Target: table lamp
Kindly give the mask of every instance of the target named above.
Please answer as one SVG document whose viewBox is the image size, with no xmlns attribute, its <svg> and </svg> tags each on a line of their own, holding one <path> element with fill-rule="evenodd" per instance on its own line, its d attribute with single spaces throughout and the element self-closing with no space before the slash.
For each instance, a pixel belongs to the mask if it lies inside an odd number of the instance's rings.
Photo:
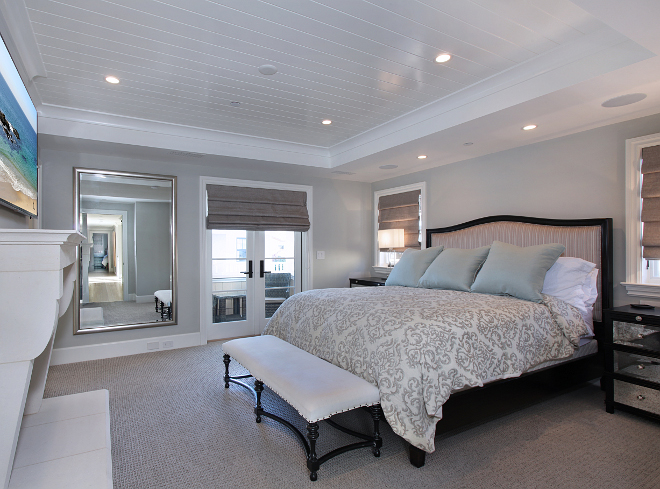
<svg viewBox="0 0 660 489">
<path fill-rule="evenodd" d="M 388 251 L 388 266 L 393 267 L 396 261 L 395 248 L 402 248 L 405 246 L 404 235 L 404 229 L 387 229 L 378 231 L 378 239 L 379 249 L 382 251 Z"/>
</svg>

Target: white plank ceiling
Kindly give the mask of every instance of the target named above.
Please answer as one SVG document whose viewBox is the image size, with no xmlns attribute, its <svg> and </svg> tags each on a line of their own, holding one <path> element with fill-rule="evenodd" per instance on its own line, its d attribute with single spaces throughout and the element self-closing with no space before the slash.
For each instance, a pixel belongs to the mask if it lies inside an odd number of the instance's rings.
<svg viewBox="0 0 660 489">
<path fill-rule="evenodd" d="M 147 123 L 152 133 L 160 123 L 170 135 L 176 127 L 239 138 L 243 148 L 280 144 L 271 161 L 336 168 L 398 146 L 399 150 L 389 155 L 400 155 L 402 144 L 538 98 L 656 55 L 630 40 L 629 31 L 615 29 L 595 15 L 592 0 L 62 0 L 14 0 L 22 4 L 36 43 L 33 56 L 46 75 L 34 77 L 29 89 L 37 92 L 45 131 L 54 133 L 61 114 L 75 113 L 75 120 L 120 117 L 128 127 Z M 268 63 L 279 70 L 273 75 L 262 75 L 257 68 Z M 253 158 L 260 154 L 236 150 L 226 155 Z M 445 64 L 436 63 L 435 57 L 446 52 L 453 57 Z M 453 159 L 429 159 L 427 164 L 444 164 Z M 104 80 L 110 74 L 121 81 L 113 86 Z M 611 61 L 601 55 L 610 49 L 615 53 Z M 419 121 L 432 119 L 436 122 L 421 127 Z M 562 69 L 562 63 L 574 63 L 572 69 Z M 331 125 L 320 124 L 323 119 L 333 120 Z M 621 88 L 611 84 L 612 94 Z M 190 152 L 192 146 L 178 148 Z"/>
<path fill-rule="evenodd" d="M 455 0 L 392 1 L 330 0 L 26 0 L 28 11 L 48 76 L 36 81 L 43 103 L 320 146 L 329 147 L 478 82 L 582 36 L 599 27 L 597 20 L 565 1 Z M 274 76 L 261 75 L 257 67 L 270 63 L 279 69 Z M 446 64 L 435 63 L 435 56 L 449 52 L 453 58 Z M 115 87 L 104 80 L 109 74 L 122 80 Z M 334 123 L 327 128 L 320 122 L 330 118 Z"/>
</svg>

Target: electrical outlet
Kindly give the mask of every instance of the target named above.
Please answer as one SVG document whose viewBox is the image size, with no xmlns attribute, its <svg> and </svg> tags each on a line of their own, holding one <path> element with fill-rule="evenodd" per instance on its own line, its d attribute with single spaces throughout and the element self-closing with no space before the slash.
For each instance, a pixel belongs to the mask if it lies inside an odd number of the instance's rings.
<svg viewBox="0 0 660 489">
<path fill-rule="evenodd" d="M 162 345 L 163 349 L 172 348 L 173 348 L 173 341 L 164 341 Z"/>
<path fill-rule="evenodd" d="M 154 341 L 156 342 L 148 342 L 147 345 L 147 350 L 158 350 L 160 346 L 158 341 Z"/>
<path fill-rule="evenodd" d="M 317 259 L 325 259 L 325 251 L 317 251 Z"/>
</svg>

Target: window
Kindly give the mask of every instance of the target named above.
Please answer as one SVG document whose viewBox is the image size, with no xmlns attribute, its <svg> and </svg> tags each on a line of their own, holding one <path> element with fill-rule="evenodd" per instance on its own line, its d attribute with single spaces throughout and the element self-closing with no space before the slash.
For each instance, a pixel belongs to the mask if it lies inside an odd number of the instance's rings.
<svg viewBox="0 0 660 489">
<path fill-rule="evenodd" d="M 626 282 L 622 283 L 626 287 L 628 295 L 638 297 L 655 298 L 660 299 L 660 260 L 648 260 L 643 258 L 642 236 L 643 227 L 642 218 L 642 201 L 641 194 L 643 179 L 641 172 L 642 154 L 643 149 L 660 145 L 660 133 L 633 139 L 626 140 Z"/>
<path fill-rule="evenodd" d="M 236 252 L 237 262 L 238 260 L 239 259 L 245 259 L 247 255 L 246 252 L 246 238 L 242 237 L 238 237 L 240 238 L 236 238 Z"/>
<path fill-rule="evenodd" d="M 374 269 L 381 273 L 389 273 L 392 264 L 399 258 L 401 253 L 407 248 L 425 249 L 425 231 L 426 227 L 425 216 L 425 181 L 415 184 L 382 190 L 374 192 Z M 379 247 L 378 230 L 396 229 L 404 229 L 404 246 L 393 248 L 394 251 Z M 414 218 L 410 217 L 413 212 Z"/>
</svg>

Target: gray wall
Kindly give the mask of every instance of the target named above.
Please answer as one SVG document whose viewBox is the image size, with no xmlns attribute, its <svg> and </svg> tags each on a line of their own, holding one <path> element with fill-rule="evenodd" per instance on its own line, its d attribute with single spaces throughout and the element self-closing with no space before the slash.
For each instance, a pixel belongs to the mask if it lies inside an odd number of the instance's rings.
<svg viewBox="0 0 660 489">
<path fill-rule="evenodd" d="M 170 216 L 171 208 L 169 203 L 137 202 L 135 206 L 136 235 L 135 250 L 137 271 L 136 292 L 137 296 L 153 295 L 156 290 L 170 289 L 171 265 L 170 226 Z"/>
<path fill-rule="evenodd" d="M 612 217 L 614 225 L 614 297 L 616 306 L 630 302 L 621 283 L 625 280 L 625 140 L 660 132 L 660 115 L 655 115 L 518 148 L 400 177 L 376 182 L 371 186 L 374 191 L 422 181 L 427 181 L 427 228 L 442 227 L 492 215 L 508 214 L 552 218 L 577 218 Z"/>
<path fill-rule="evenodd" d="M 117 331 L 74 336 L 71 307 L 60 320 L 55 343 L 56 348 L 68 347 L 145 338 L 155 336 L 199 332 L 200 248 L 199 177 L 203 175 L 239 179 L 308 185 L 313 187 L 313 242 L 311 248 L 313 263 L 313 286 L 319 288 L 348 286 L 348 276 L 368 274 L 370 269 L 372 235 L 371 224 L 371 189 L 369 184 L 310 177 L 289 173 L 229 169 L 223 168 L 222 158 L 205 157 L 209 164 L 166 163 L 43 149 L 40 154 L 43 167 L 43 227 L 49 229 L 73 229 L 73 167 L 128 171 L 177 176 L 178 233 L 178 325 L 126 331 Z M 326 260 L 314 260 L 316 250 L 325 250 Z"/>
<path fill-rule="evenodd" d="M 28 222 L 29 218 L 24 215 L 14 211 L 3 205 L 0 205 L 0 229 L 25 229 L 29 228 Z"/>
</svg>

